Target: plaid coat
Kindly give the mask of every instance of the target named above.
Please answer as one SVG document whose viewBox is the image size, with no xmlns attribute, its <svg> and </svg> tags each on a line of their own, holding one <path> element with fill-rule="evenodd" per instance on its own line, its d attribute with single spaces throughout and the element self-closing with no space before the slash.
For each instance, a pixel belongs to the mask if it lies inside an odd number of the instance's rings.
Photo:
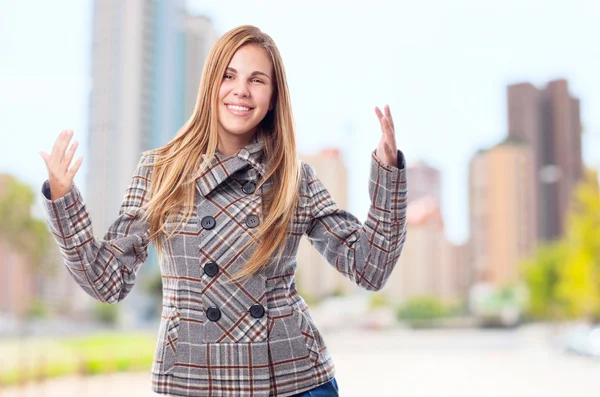
<svg viewBox="0 0 600 397">
<path fill-rule="evenodd" d="M 183 396 L 290 396 L 313 388 L 334 378 L 334 366 L 324 341 L 311 316 L 310 310 L 296 289 L 294 276 L 297 264 L 297 251 L 301 237 L 305 235 L 316 249 L 340 272 L 357 284 L 369 290 L 378 290 L 384 285 L 399 258 L 406 236 L 406 180 L 403 155 L 399 152 L 399 168 L 380 163 L 373 151 L 368 189 L 372 203 L 366 221 L 362 223 L 350 213 L 338 207 L 310 165 L 303 162 L 300 197 L 283 254 L 274 258 L 262 272 L 244 282 L 229 283 L 230 276 L 246 263 L 254 248 L 239 250 L 253 234 L 263 218 L 261 197 L 271 187 L 268 183 L 255 192 L 256 182 L 264 173 L 262 158 L 263 140 L 256 136 L 247 146 L 231 157 L 218 153 L 211 166 L 196 182 L 197 193 L 195 201 L 197 214 L 170 239 L 164 241 L 164 260 L 161 264 L 163 291 L 163 305 L 152 372 L 152 388 L 156 393 Z M 42 187 L 48 224 L 61 250 L 65 265 L 77 283 L 95 300 L 114 304 L 125 298 L 133 287 L 138 269 L 147 258 L 148 226 L 140 221 L 140 207 L 147 201 L 152 168 L 138 166 L 127 190 L 118 216 L 102 240 L 93 237 L 91 221 L 77 186 L 60 199 L 51 201 L 48 180 Z M 148 151 L 141 156 L 140 164 L 153 162 L 153 155 Z M 177 223 L 169 223 L 165 227 L 171 231 Z"/>
</svg>

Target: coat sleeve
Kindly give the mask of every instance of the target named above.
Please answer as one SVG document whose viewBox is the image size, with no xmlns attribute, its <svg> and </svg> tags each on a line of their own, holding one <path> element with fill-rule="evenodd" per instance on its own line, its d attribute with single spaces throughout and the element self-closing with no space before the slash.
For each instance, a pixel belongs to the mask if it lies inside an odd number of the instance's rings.
<svg viewBox="0 0 600 397">
<path fill-rule="evenodd" d="M 311 218 L 306 233 L 309 241 L 326 259 L 335 268 L 358 285 L 368 290 L 379 290 L 384 286 L 399 258 L 406 238 L 406 211 L 407 185 L 403 154 L 398 150 L 398 167 L 386 165 L 377 158 L 374 151 L 371 157 L 370 179 L 368 189 L 371 202 L 366 221 L 362 223 L 352 214 L 339 208 L 324 185 L 319 179 L 311 165 L 303 163 L 304 178 L 306 184 L 304 192 Z"/>
<path fill-rule="evenodd" d="M 42 188 L 43 202 L 49 228 L 61 252 L 64 263 L 72 276 L 85 292 L 98 301 L 112 304 L 123 300 L 129 293 L 133 287 L 138 269 L 146 260 L 149 235 L 149 225 L 141 221 L 142 207 L 148 200 L 151 167 L 142 165 L 152 163 L 152 156 L 143 154 L 125 194 L 118 216 L 102 239 L 94 238 L 91 220 L 79 190 L 75 184 L 65 196 L 56 200 L 51 200 L 49 182 L 45 181 Z"/>
</svg>

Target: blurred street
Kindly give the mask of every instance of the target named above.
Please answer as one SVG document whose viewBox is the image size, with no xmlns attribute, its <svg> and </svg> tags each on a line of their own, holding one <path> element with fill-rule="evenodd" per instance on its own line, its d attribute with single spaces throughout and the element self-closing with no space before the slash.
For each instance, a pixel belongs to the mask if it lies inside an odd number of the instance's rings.
<svg viewBox="0 0 600 397">
<path fill-rule="evenodd" d="M 381 396 L 459 396 L 514 397 L 527 396 L 562 397 L 567 396 L 590 397 L 599 395 L 598 374 L 600 370 L 600 361 L 562 353 L 550 347 L 551 329 L 540 325 L 530 325 L 513 330 L 484 329 L 418 330 L 398 329 L 378 332 L 352 331 L 341 333 L 328 332 L 325 336 L 336 363 L 341 396 L 346 397 Z M 153 396 L 150 386 L 149 373 L 135 374 L 119 374 L 89 378 L 66 378 L 19 390 L 13 389 L 0 393 L 2 397 L 55 397 Z"/>
</svg>

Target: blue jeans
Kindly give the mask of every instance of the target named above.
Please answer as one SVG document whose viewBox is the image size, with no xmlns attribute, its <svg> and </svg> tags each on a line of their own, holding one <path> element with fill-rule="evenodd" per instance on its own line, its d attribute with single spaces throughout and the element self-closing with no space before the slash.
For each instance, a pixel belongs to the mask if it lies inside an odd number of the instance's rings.
<svg viewBox="0 0 600 397">
<path fill-rule="evenodd" d="M 324 384 L 312 389 L 299 394 L 294 395 L 293 397 L 339 397 L 338 385 L 334 377 L 332 380 Z"/>
</svg>

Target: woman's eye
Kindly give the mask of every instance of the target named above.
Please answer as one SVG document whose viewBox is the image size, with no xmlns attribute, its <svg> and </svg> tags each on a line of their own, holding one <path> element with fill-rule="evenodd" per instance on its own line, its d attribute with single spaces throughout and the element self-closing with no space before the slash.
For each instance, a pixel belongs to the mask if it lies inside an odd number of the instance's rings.
<svg viewBox="0 0 600 397">
<path fill-rule="evenodd" d="M 252 79 L 252 82 L 263 83 L 262 80 L 256 79 Z"/>
<path fill-rule="evenodd" d="M 233 76 L 229 74 L 225 74 L 224 77 L 224 79 L 229 79 L 233 78 Z"/>
</svg>

